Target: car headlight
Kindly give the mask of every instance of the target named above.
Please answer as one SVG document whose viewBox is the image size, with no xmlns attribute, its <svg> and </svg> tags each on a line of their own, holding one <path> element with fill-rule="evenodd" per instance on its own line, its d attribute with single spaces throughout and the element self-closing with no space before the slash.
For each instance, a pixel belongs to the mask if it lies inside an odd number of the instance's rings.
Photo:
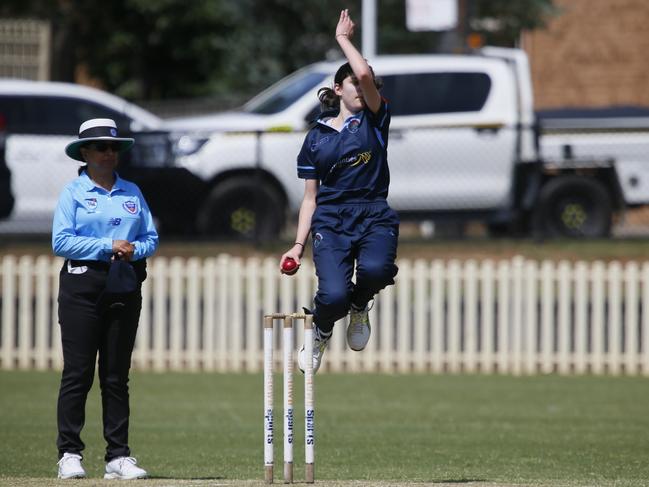
<svg viewBox="0 0 649 487">
<path fill-rule="evenodd" d="M 179 135 L 181 136 L 176 136 L 173 145 L 173 152 L 175 156 L 186 156 L 191 155 L 195 153 L 202 148 L 202 147 L 208 140 L 207 138 L 187 135 Z"/>
</svg>

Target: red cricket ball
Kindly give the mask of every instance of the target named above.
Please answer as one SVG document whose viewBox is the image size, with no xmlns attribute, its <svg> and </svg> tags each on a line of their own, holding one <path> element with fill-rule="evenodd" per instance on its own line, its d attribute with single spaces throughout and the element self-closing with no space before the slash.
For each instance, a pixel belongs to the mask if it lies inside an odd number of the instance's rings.
<svg viewBox="0 0 649 487">
<path fill-rule="evenodd" d="M 282 272 L 287 275 L 292 275 L 296 273 L 299 267 L 297 263 L 293 258 L 289 257 L 287 257 L 282 264 Z"/>
</svg>

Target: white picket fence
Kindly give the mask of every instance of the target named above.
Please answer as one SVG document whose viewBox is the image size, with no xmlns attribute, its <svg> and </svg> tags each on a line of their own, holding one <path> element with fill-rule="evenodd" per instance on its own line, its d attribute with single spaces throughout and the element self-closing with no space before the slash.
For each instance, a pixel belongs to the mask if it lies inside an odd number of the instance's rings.
<svg viewBox="0 0 649 487">
<path fill-rule="evenodd" d="M 336 324 L 334 336 L 325 356 L 323 371 L 414 372 L 472 372 L 518 374 L 552 373 L 649 375 L 649 263 L 538 262 L 518 257 L 508 261 L 400 260 L 396 285 L 383 290 L 371 311 L 372 337 L 365 352 L 353 352 L 346 347 L 344 320 Z M 262 317 L 265 313 L 297 311 L 311 303 L 316 283 L 312 265 L 306 261 L 294 277 L 280 276 L 276 259 L 239 258 L 223 255 L 208 259 L 154 258 L 149 262 L 149 276 L 143 289 L 143 307 L 132 366 L 147 370 L 257 371 L 262 369 Z M 0 261 L 1 334 L 0 365 L 2 369 L 60 369 L 62 365 L 57 309 L 58 275 L 63 260 L 42 256 L 37 258 L 5 256 Z M 302 344 L 301 330 L 298 326 L 296 346 Z M 280 334 L 278 325 L 276 336 L 279 351 Z"/>
</svg>

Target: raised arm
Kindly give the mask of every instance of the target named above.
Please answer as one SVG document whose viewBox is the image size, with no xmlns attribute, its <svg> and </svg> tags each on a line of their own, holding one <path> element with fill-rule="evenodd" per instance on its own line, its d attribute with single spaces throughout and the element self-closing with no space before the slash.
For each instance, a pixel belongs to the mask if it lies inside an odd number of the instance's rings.
<svg viewBox="0 0 649 487">
<path fill-rule="evenodd" d="M 361 89 L 366 105 L 373 113 L 377 113 L 380 107 L 381 99 L 380 93 L 376 87 L 371 69 L 367 62 L 351 41 L 354 31 L 355 24 L 350 18 L 348 10 L 346 9 L 341 11 L 340 17 L 337 25 L 335 37 L 340 47 L 348 60 Z"/>
</svg>

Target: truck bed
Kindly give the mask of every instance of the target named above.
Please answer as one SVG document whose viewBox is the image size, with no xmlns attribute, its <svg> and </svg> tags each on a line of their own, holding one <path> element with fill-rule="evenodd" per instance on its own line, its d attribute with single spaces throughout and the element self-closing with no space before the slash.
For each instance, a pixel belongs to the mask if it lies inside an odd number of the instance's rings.
<svg viewBox="0 0 649 487">
<path fill-rule="evenodd" d="M 566 160 L 585 158 L 612 159 L 617 169 L 625 201 L 630 206 L 637 206 L 649 204 L 649 108 L 641 107 L 615 107 L 611 108 L 545 110 L 536 113 L 539 129 L 539 146 L 541 159 Z"/>
</svg>

